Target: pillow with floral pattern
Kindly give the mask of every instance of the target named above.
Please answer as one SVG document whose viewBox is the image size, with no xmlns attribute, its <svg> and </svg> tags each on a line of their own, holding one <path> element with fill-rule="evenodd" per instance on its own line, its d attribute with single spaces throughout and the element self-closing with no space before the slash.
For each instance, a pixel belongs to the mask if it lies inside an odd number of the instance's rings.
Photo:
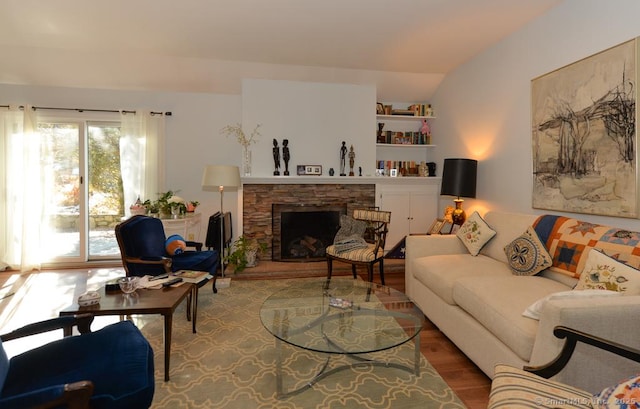
<svg viewBox="0 0 640 409">
<path fill-rule="evenodd" d="M 576 290 L 587 289 L 598 289 L 623 292 L 624 295 L 640 295 L 640 271 L 628 265 L 614 259 L 594 248 L 590 250 L 584 267 L 582 271 L 578 282 L 575 288 Z"/>
<path fill-rule="evenodd" d="M 467 218 L 456 234 L 459 239 L 464 243 L 471 255 L 477 256 L 482 248 L 497 234 L 484 220 L 475 210 L 472 215 Z"/>
</svg>

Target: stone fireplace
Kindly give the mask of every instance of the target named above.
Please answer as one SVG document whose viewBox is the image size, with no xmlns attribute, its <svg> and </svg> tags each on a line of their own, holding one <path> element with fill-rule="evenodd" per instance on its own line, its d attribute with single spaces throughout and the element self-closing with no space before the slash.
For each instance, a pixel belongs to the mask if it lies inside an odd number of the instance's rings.
<svg viewBox="0 0 640 409">
<path fill-rule="evenodd" d="M 281 220 L 276 219 L 277 225 L 274 233 L 274 205 L 280 208 L 288 206 L 295 207 L 300 210 L 302 205 L 315 211 L 318 207 L 333 209 L 339 209 L 347 214 L 352 214 L 355 208 L 375 207 L 375 184 L 274 184 L 243 184 L 243 197 L 242 201 L 243 213 L 243 235 L 248 238 L 256 238 L 259 242 L 267 244 L 268 249 L 262 257 L 265 260 L 271 260 L 274 248 L 280 255 L 282 250 L 279 228 Z M 306 246 L 308 242 L 300 245 Z M 274 247 L 274 237 L 276 242 Z"/>
<path fill-rule="evenodd" d="M 272 209 L 272 261 L 320 261 L 325 260 L 325 250 L 327 246 L 331 245 L 340 225 L 340 216 L 346 214 L 346 205 L 330 205 L 280 204 L 273 204 Z"/>
</svg>

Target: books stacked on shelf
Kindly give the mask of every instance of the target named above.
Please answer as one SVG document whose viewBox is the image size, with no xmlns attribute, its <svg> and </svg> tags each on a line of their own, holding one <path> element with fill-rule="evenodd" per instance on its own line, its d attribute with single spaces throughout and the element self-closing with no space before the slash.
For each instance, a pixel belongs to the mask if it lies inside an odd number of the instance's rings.
<svg viewBox="0 0 640 409">
<path fill-rule="evenodd" d="M 431 145 L 431 134 L 423 134 L 419 132 L 411 131 L 400 132 L 398 131 L 383 131 L 384 140 L 386 144 L 397 144 L 420 145 Z"/>
<path fill-rule="evenodd" d="M 208 279 L 213 278 L 208 272 L 204 271 L 182 270 L 174 272 L 174 276 L 182 278 L 186 282 L 193 283 L 197 284 L 204 280 Z"/>
<path fill-rule="evenodd" d="M 391 109 L 391 114 L 401 116 L 423 116 L 430 117 L 434 116 L 434 111 L 430 104 L 411 104 L 408 108 L 404 109 Z"/>
<path fill-rule="evenodd" d="M 393 174 L 392 169 L 396 169 L 396 174 L 399 174 L 403 176 L 418 176 L 418 164 L 414 161 L 392 161 L 378 160 L 375 167 L 379 170 L 383 170 L 383 172 L 377 172 L 378 174 L 382 174 L 388 176 Z"/>
</svg>

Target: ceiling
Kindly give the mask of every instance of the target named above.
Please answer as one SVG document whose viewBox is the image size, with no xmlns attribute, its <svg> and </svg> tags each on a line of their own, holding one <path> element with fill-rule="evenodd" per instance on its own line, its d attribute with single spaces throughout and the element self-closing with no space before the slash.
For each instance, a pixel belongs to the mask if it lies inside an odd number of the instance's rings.
<svg viewBox="0 0 640 409">
<path fill-rule="evenodd" d="M 193 92 L 238 93 L 242 77 L 360 83 L 373 83 L 382 88 L 391 84 L 415 88 L 427 99 L 447 73 L 558 4 L 561 0 L 182 0 L 112 0 L 99 2 L 82 0 L 0 0 L 0 82 L 4 83 L 121 89 L 146 89 Z"/>
</svg>

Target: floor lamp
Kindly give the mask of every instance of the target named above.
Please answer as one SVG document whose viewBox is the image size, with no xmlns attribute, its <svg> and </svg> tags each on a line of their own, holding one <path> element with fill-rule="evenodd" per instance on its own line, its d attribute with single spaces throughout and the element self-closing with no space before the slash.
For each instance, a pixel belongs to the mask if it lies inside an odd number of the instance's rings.
<svg viewBox="0 0 640 409">
<path fill-rule="evenodd" d="M 224 165 L 207 165 L 204 170 L 202 180 L 202 186 L 203 190 L 208 191 L 219 190 L 220 194 L 220 252 L 221 276 L 224 277 L 224 272 L 225 268 L 224 263 L 224 231 L 223 224 L 224 220 L 223 197 L 225 187 L 228 188 L 241 186 L 239 170 L 238 166 Z"/>
</svg>

